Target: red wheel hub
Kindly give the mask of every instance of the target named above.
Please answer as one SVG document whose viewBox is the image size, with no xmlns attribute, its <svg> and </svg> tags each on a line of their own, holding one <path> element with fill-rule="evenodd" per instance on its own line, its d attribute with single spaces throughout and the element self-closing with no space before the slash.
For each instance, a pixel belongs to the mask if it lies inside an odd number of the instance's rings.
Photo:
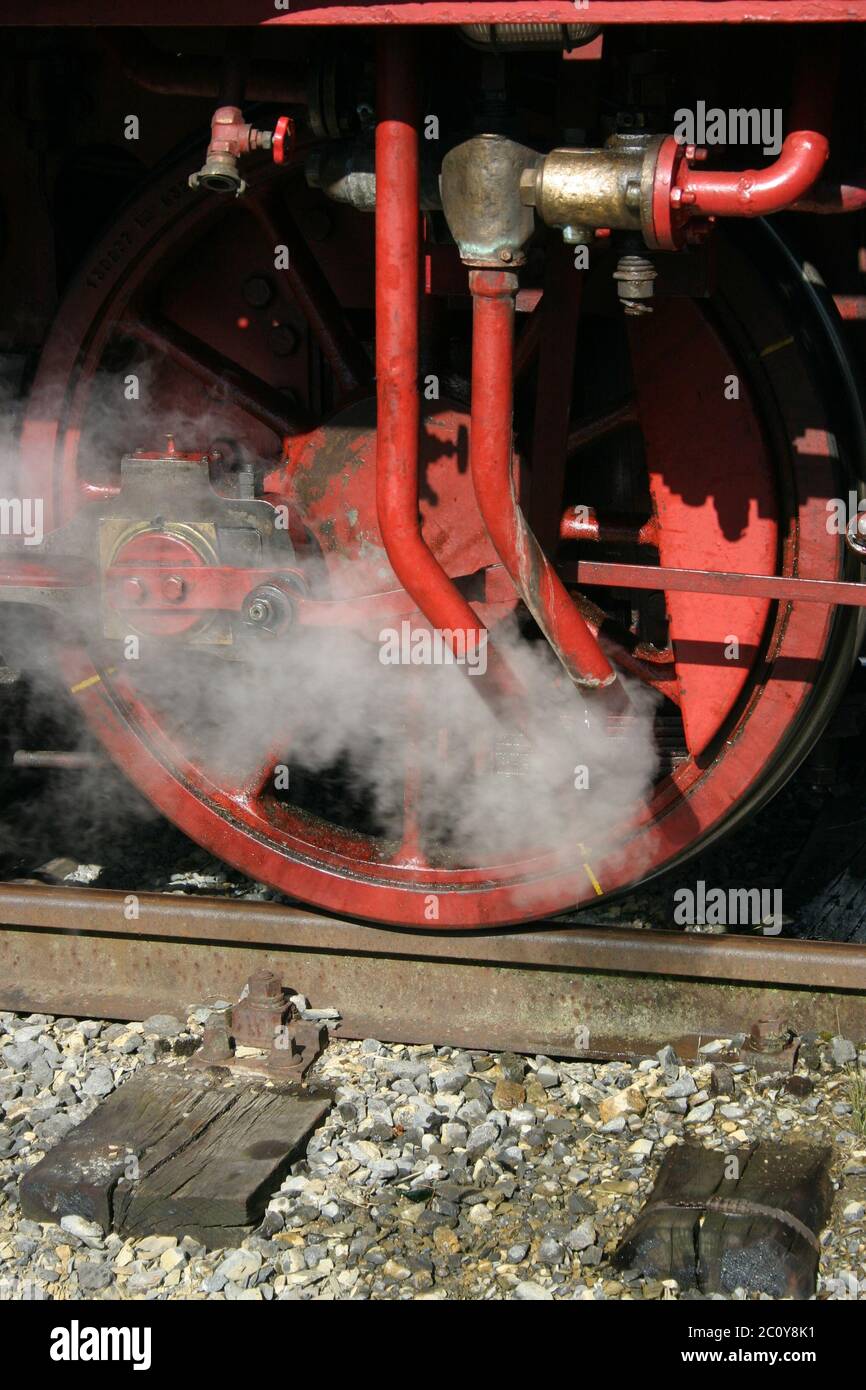
<svg viewBox="0 0 866 1390">
<path fill-rule="evenodd" d="M 137 572 L 123 579 L 121 586 L 127 605 L 123 611 L 129 613 L 129 605 L 143 603 L 156 592 L 167 602 L 182 602 L 185 590 L 183 569 L 216 559 L 213 554 L 208 554 L 200 538 L 188 539 L 178 529 L 174 531 L 141 530 L 118 546 L 109 560 L 110 564 L 132 568 Z M 143 611 L 139 613 L 132 607 L 131 625 L 137 632 L 154 636 L 178 636 L 201 626 L 208 619 L 193 611 Z"/>
</svg>

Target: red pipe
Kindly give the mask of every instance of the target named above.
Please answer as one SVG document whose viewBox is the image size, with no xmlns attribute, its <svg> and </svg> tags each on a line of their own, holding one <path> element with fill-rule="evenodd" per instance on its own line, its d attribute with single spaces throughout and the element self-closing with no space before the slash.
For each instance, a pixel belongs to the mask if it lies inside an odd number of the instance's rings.
<svg viewBox="0 0 866 1390">
<path fill-rule="evenodd" d="M 839 39 L 834 32 L 821 36 L 800 56 L 788 121 L 790 132 L 784 141 L 778 159 L 766 169 L 724 172 L 691 169 L 686 159 L 680 164 L 671 194 L 671 202 L 691 214 L 748 216 L 763 216 L 782 211 L 801 200 L 817 181 L 829 155 L 829 133 L 840 58 Z"/>
<path fill-rule="evenodd" d="M 816 181 L 828 157 L 830 144 L 825 136 L 813 130 L 797 130 L 786 136 L 778 159 L 764 170 L 718 171 L 694 170 L 683 161 L 671 199 L 696 214 L 758 217 L 781 211 L 802 197 Z"/>
<path fill-rule="evenodd" d="M 597 642 L 527 524 L 517 500 L 512 462 L 512 392 L 514 319 L 517 278 L 511 273 L 493 270 L 471 270 L 469 280 L 473 301 L 473 331 L 470 446 L 470 469 L 480 511 L 494 545 L 517 590 L 574 683 L 599 688 L 617 679 Z"/>
<path fill-rule="evenodd" d="M 375 212 L 377 421 L 376 495 L 379 526 L 388 558 L 399 581 L 432 627 L 442 631 L 456 656 L 486 647 L 488 631 L 438 562 L 422 538 L 418 501 L 420 408 L 419 395 L 419 157 L 417 75 L 413 63 L 413 41 L 406 32 L 395 31 L 379 35 L 377 57 L 377 116 L 375 151 L 377 197 Z M 488 668 L 498 694 L 517 695 L 518 687 L 494 652 L 488 647 Z"/>
</svg>

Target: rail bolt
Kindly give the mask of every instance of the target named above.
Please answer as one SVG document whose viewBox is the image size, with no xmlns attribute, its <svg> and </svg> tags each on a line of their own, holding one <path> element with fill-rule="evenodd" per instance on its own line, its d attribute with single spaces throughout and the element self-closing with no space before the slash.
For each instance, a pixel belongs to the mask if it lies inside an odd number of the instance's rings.
<svg viewBox="0 0 866 1390">
<path fill-rule="evenodd" d="M 282 989 L 278 977 L 268 970 L 260 970 L 249 977 L 247 998 L 250 1002 L 263 1003 L 270 1003 L 280 1000 L 282 995 Z"/>
<path fill-rule="evenodd" d="M 781 1052 L 787 1045 L 791 1036 L 791 1030 L 781 1021 L 775 1019 L 769 1020 L 763 1019 L 756 1021 L 753 1025 L 748 1038 L 749 1045 L 753 1050 L 768 1053 Z"/>
<path fill-rule="evenodd" d="M 233 1055 L 230 1027 L 229 1010 L 214 1010 L 209 1016 L 204 1027 L 201 1054 L 204 1059 L 214 1064 L 230 1060 Z"/>
</svg>

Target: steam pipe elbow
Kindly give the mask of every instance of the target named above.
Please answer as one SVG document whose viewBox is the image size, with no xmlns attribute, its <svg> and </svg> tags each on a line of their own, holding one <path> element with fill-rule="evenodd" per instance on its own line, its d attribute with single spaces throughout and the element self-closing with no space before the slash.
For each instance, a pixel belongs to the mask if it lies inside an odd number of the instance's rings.
<svg viewBox="0 0 866 1390">
<path fill-rule="evenodd" d="M 785 139 L 778 159 L 764 170 L 733 172 L 695 171 L 684 165 L 682 176 L 678 183 L 681 193 L 681 204 L 688 204 L 690 214 L 741 216 L 763 216 L 784 210 L 804 196 L 817 180 L 828 158 L 829 144 L 825 136 L 813 130 L 800 130 L 790 133 Z"/>
</svg>

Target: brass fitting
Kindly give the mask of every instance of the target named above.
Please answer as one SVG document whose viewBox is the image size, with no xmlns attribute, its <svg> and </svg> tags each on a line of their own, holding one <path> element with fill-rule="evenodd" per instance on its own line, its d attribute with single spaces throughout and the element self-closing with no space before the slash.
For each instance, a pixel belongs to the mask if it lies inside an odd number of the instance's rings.
<svg viewBox="0 0 866 1390">
<path fill-rule="evenodd" d="M 470 139 L 448 152 L 443 160 L 440 186 L 443 210 L 464 263 L 481 268 L 509 269 L 523 264 L 525 257 L 523 248 L 534 230 L 533 209 L 521 198 L 521 179 L 526 171 L 535 169 L 542 157 L 536 152 L 499 135 L 485 134 Z"/>
<path fill-rule="evenodd" d="M 258 150 L 271 151 L 275 163 L 284 163 L 286 156 L 286 147 L 293 141 L 294 127 L 290 117 L 280 116 L 274 131 L 260 129 L 244 121 L 241 109 L 234 106 L 224 106 L 217 109 L 212 117 L 210 142 L 203 167 L 189 177 L 189 186 L 194 189 L 203 188 L 213 192 L 230 193 L 240 197 L 247 186 L 239 171 L 239 161 L 241 157 Z"/>
<path fill-rule="evenodd" d="M 591 229 L 606 228 L 646 233 L 652 231 L 654 179 L 658 154 L 663 137 L 630 133 L 613 135 L 603 149 L 559 148 L 523 170 L 520 181 L 520 197 L 524 204 L 535 209 L 541 220 L 548 225 L 565 230 L 574 227 Z"/>
</svg>

